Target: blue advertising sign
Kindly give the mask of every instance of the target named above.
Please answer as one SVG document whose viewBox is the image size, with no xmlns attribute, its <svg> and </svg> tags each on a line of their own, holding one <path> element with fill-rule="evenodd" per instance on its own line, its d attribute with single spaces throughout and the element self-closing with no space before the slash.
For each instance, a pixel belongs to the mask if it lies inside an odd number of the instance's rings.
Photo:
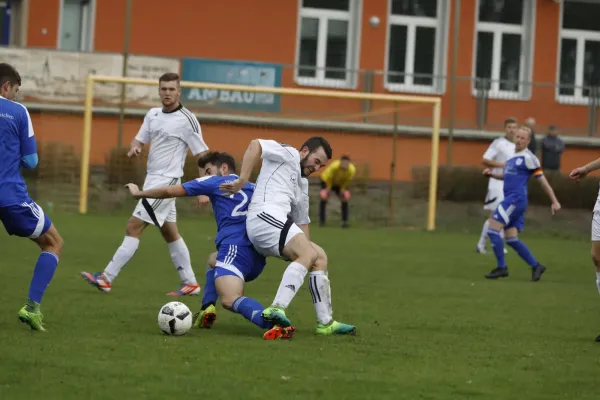
<svg viewBox="0 0 600 400">
<path fill-rule="evenodd" d="M 244 62 L 220 60 L 189 58 L 182 58 L 182 80 L 187 81 L 205 82 L 257 86 L 281 87 L 281 80 L 282 72 L 281 65 L 256 62 Z M 209 89 L 183 88 L 182 93 L 182 102 L 189 107 L 229 109 L 249 111 L 280 112 L 280 95 L 276 94 Z"/>
</svg>

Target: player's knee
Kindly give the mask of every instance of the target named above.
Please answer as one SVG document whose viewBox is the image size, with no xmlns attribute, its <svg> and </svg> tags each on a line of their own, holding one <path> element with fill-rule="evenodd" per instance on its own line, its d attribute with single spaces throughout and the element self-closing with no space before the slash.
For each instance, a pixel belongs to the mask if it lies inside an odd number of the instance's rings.
<svg viewBox="0 0 600 400">
<path fill-rule="evenodd" d="M 315 248 L 317 254 L 317 258 L 313 266 L 312 270 L 314 271 L 323 270 L 323 271 L 328 269 L 328 259 L 327 255 L 323 249 L 319 246 L 313 243 L 313 247 Z"/>
<path fill-rule="evenodd" d="M 230 295 L 226 295 L 221 297 L 220 301 L 223 307 L 224 308 L 228 310 L 232 310 L 233 305 L 234 301 L 238 298 L 235 296 Z"/>
<path fill-rule="evenodd" d="M 216 262 L 217 252 L 212 252 L 208 257 L 207 262 L 207 266 L 210 268 L 214 269 L 216 266 Z"/>
<path fill-rule="evenodd" d="M 50 252 L 60 257 L 64 245 L 64 241 L 56 229 L 52 225 L 51 228 L 43 235 L 37 241 L 42 251 Z"/>
<path fill-rule="evenodd" d="M 315 265 L 318 259 L 318 255 L 317 251 L 313 248 L 312 247 L 304 250 L 295 261 L 299 263 L 308 267 L 308 269 Z"/>
<path fill-rule="evenodd" d="M 161 233 L 164 239 L 169 243 L 179 240 L 181 237 L 178 231 L 176 223 L 166 222 L 161 229 Z"/>
<path fill-rule="evenodd" d="M 593 252 L 592 253 L 592 260 L 596 268 L 600 268 L 600 255 Z"/>
<path fill-rule="evenodd" d="M 137 238 L 139 239 L 144 229 L 144 222 L 136 218 L 130 218 L 127 224 L 126 229 L 126 235 L 130 237 Z"/>
</svg>

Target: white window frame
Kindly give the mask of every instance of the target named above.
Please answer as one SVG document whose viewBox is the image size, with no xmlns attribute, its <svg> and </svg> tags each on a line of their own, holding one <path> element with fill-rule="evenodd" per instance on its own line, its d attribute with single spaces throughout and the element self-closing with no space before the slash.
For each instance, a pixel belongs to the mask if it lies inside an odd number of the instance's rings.
<svg viewBox="0 0 600 400">
<path fill-rule="evenodd" d="M 357 77 L 359 73 L 358 69 L 360 50 L 360 26 L 362 7 L 362 0 L 349 0 L 349 11 L 321 9 L 302 7 L 302 0 L 298 0 L 298 4 L 299 10 L 297 24 L 296 45 L 296 56 L 295 54 L 296 66 L 294 69 L 294 79 L 297 84 L 305 86 L 323 87 L 343 89 L 356 89 L 358 82 Z M 328 78 L 325 78 L 325 71 L 328 19 L 348 21 L 348 33 L 346 57 L 346 67 L 347 71 L 345 80 Z M 303 17 L 318 19 L 319 23 L 318 31 L 316 77 L 307 77 L 299 76 L 300 53 L 302 20 Z"/>
<path fill-rule="evenodd" d="M 81 26 L 81 40 L 79 52 L 92 52 L 94 48 L 95 29 L 96 15 L 97 0 L 89 0 L 89 18 L 82 21 Z M 62 26 L 64 19 L 64 8 L 65 0 L 60 0 L 59 9 L 59 16 L 57 46 L 57 50 L 62 50 Z"/>
<path fill-rule="evenodd" d="M 383 83 L 385 89 L 391 92 L 402 92 L 432 94 L 444 94 L 446 90 L 446 78 L 447 61 L 450 0 L 437 0 L 436 18 L 400 15 L 392 15 L 392 0 L 388 0 L 388 7 L 387 14 L 388 18 L 385 51 Z M 414 63 L 417 27 L 425 27 L 436 28 L 434 55 L 433 81 L 431 86 L 427 85 L 414 84 Z M 391 41 L 391 25 L 401 25 L 407 27 L 407 41 L 405 63 L 405 83 L 388 82 L 389 70 L 389 48 Z"/>
<path fill-rule="evenodd" d="M 476 81 L 478 37 L 478 32 L 488 32 L 493 33 L 493 46 L 491 80 L 491 86 L 488 92 L 488 97 L 493 99 L 510 100 L 521 100 L 526 101 L 530 100 L 532 95 L 531 84 L 526 84 L 533 80 L 533 73 L 536 14 L 536 0 L 523 0 L 523 16 L 521 25 L 479 21 L 479 10 L 481 0 L 477 0 L 475 11 L 475 30 L 473 50 L 472 81 L 471 85 L 472 95 L 476 97 L 479 91 L 475 85 Z M 502 35 L 506 34 L 521 34 L 521 49 L 519 73 L 519 91 L 500 90 L 501 59 L 502 51 Z"/>
<path fill-rule="evenodd" d="M 564 7 L 564 1 L 560 5 L 559 30 L 558 45 L 557 68 L 557 83 L 555 93 L 556 100 L 561 104 L 578 105 L 589 105 L 589 97 L 583 95 L 584 64 L 585 42 L 588 40 L 600 42 L 600 28 L 597 32 L 584 30 L 563 29 Z M 575 64 L 575 83 L 574 95 L 560 95 L 560 75 L 562 48 L 562 39 L 572 39 L 576 41 L 577 54 Z"/>
</svg>

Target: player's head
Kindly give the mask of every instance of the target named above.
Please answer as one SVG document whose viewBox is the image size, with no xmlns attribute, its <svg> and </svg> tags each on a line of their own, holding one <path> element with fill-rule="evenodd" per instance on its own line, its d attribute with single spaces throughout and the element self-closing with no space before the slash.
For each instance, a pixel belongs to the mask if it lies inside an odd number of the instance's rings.
<svg viewBox="0 0 600 400">
<path fill-rule="evenodd" d="M 530 142 L 532 130 L 526 125 L 521 125 L 517 130 L 514 140 L 515 146 L 515 152 L 519 152 L 525 150 L 528 146 Z"/>
<path fill-rule="evenodd" d="M 349 168 L 350 164 L 350 157 L 346 155 L 343 155 L 340 159 L 340 168 L 346 170 Z"/>
<path fill-rule="evenodd" d="M 10 65 L 6 63 L 0 63 L 0 95 L 5 98 L 14 101 L 16 100 L 16 96 L 19 90 L 21 83 L 21 78 L 19 74 L 15 68 Z"/>
<path fill-rule="evenodd" d="M 504 121 L 504 131 L 505 129 L 506 136 L 509 140 L 514 142 L 514 137 L 518 128 L 518 123 L 516 119 L 514 118 L 509 118 Z"/>
<path fill-rule="evenodd" d="M 306 177 L 317 170 L 325 166 L 332 157 L 332 149 L 327 140 L 322 137 L 311 137 L 300 147 L 300 163 L 302 176 Z"/>
<path fill-rule="evenodd" d="M 216 175 L 223 176 L 236 173 L 236 165 L 234 157 L 227 153 L 214 151 L 207 151 L 198 158 L 198 166 L 203 169 L 206 175 Z"/>
<path fill-rule="evenodd" d="M 159 96 L 163 107 L 167 108 L 175 106 L 179 104 L 181 91 L 180 86 L 180 78 L 178 74 L 173 72 L 169 72 L 162 75 L 159 79 Z"/>
</svg>

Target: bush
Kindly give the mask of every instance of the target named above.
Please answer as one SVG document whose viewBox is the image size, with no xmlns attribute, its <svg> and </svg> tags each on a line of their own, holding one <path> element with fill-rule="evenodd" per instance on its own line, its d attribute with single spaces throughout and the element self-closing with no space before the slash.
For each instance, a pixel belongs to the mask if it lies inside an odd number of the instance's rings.
<svg viewBox="0 0 600 400">
<path fill-rule="evenodd" d="M 36 180 L 46 183 L 79 183 L 80 169 L 80 163 L 79 158 L 75 152 L 73 146 L 61 143 L 52 143 L 42 144 L 38 143 L 38 152 L 39 160 L 38 167 L 33 171 L 28 171 L 26 177 L 35 177 Z"/>
<path fill-rule="evenodd" d="M 487 190 L 488 179 L 482 175 L 482 169 L 476 167 L 454 166 L 441 166 L 438 170 L 438 188 L 437 199 L 456 202 L 483 202 Z M 577 209 L 590 209 L 597 197 L 600 179 L 595 177 L 589 177 L 577 183 L 571 180 L 566 175 L 552 171 L 546 171 L 545 175 L 553 189 L 559 201 L 564 208 Z M 430 166 L 417 166 L 412 169 L 413 187 L 413 198 L 428 198 Z M 537 180 L 531 177 L 528 187 L 530 204 L 549 205 L 549 200 Z"/>
</svg>

